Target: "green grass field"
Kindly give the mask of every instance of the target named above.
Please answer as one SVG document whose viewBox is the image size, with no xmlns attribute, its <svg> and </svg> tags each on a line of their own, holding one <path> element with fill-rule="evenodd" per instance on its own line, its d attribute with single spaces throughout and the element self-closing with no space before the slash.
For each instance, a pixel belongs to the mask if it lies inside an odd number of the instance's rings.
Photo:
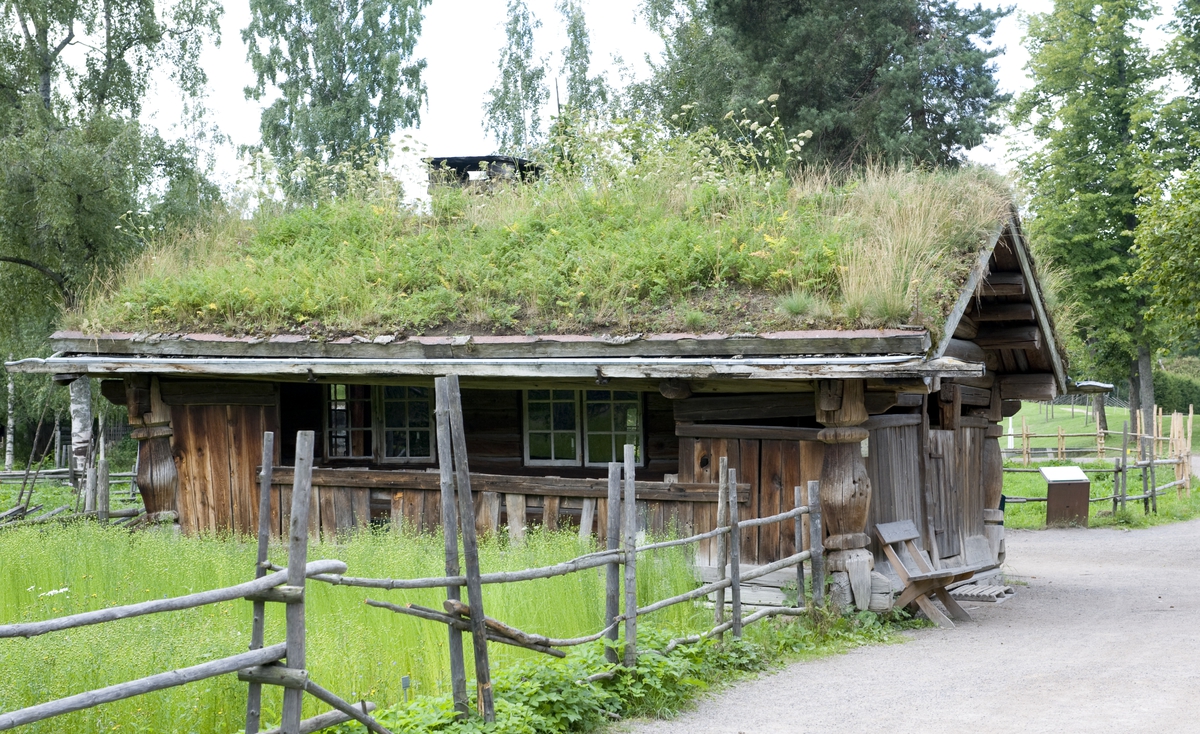
<svg viewBox="0 0 1200 734">
<path fill-rule="evenodd" d="M 1020 458 L 1022 419 L 1030 432 L 1048 435 L 1030 440 L 1031 448 L 1038 450 L 1057 449 L 1057 431 L 1060 426 L 1065 433 L 1095 433 L 1096 427 L 1094 419 L 1087 417 L 1082 405 L 1075 406 L 1074 417 L 1070 405 L 1056 405 L 1050 413 L 1042 404 L 1026 403 L 1012 419 L 1013 449 L 1017 454 L 1005 462 L 1008 469 L 1023 469 Z M 1127 503 L 1125 510 L 1114 513 L 1111 502 L 1092 502 L 1089 520 L 1090 527 L 1116 526 L 1139 527 L 1200 517 L 1200 496 L 1193 490 L 1180 494 L 1173 488 L 1157 498 L 1158 512 L 1146 515 L 1142 501 Z M 1027 497 L 1046 497 L 1047 486 L 1039 472 L 1005 472 L 1004 492 L 1006 496 Z M 1045 528 L 1045 503 L 1006 504 L 1005 524 L 1008 528 Z M 1085 469 L 1111 468 L 1113 461 L 1099 462 L 1094 455 L 1081 455 L 1065 460 L 1033 461 L 1029 467 L 1077 465 Z M 1092 481 L 1091 496 L 1097 498 L 1112 496 L 1113 478 L 1111 473 L 1099 474 L 1087 472 Z M 1121 431 L 1122 424 L 1129 421 L 1129 410 L 1109 407 L 1106 411 L 1109 430 Z M 1130 469 L 1128 477 L 1128 495 L 1142 494 L 1142 473 L 1140 469 Z M 1095 448 L 1096 442 L 1093 437 L 1064 438 L 1067 448 Z M 1159 487 L 1173 480 L 1173 467 L 1160 465 L 1155 471 L 1155 480 Z M 1107 436 L 1106 457 L 1115 457 L 1120 454 L 1121 436 Z M 1000 439 L 1002 449 L 1008 450 L 1008 435 Z M 1169 418 L 1164 420 L 1164 432 L 1169 432 Z M 1200 436 L 1193 435 L 1194 450 Z M 1010 423 L 1006 420 L 1003 425 L 1007 434 Z M 1131 441 L 1130 460 L 1134 458 Z"/>
<path fill-rule="evenodd" d="M 39 620 L 105 607 L 188 593 L 240 583 L 253 577 L 254 544 L 228 538 L 183 538 L 167 532 L 130 533 L 89 524 L 11 530 L 0 535 L 0 623 Z M 52 699 L 244 651 L 249 641 L 251 604 L 235 601 L 181 612 L 148 616 L 27 639 L 0 639 L 0 711 L 8 711 Z M 307 600 L 308 666 L 314 680 L 349 700 L 370 699 L 385 705 L 402 701 L 401 676 L 411 675 L 415 695 L 439 694 L 449 690 L 447 636 L 442 626 L 364 605 L 365 597 L 440 608 L 442 591 L 389 592 L 310 584 Z M 28 732 L 235 732 L 243 723 L 246 687 L 230 675 L 72 714 L 28 727 Z M 487 613 L 528 631 L 563 637 L 585 635 L 603 628 L 603 571 L 588 571 L 559 578 L 484 587 Z M 342 544 L 313 544 L 309 559 L 336 558 L 347 562 L 352 575 L 410 578 L 441 574 L 441 537 L 363 533 Z M 557 562 L 580 554 L 582 546 L 573 534 L 532 532 L 521 548 L 487 540 L 480 548 L 483 571 L 527 568 Z M 695 587 L 684 553 L 671 549 L 639 564 L 639 598 L 650 601 Z M 661 629 L 699 631 L 712 613 L 683 603 L 653 614 L 647 622 Z M 493 667 L 499 669 L 537 654 L 495 644 L 489 647 Z M 283 641 L 283 614 L 280 605 L 268 605 L 267 643 Z M 265 693 L 264 719 L 278 719 L 280 695 Z M 309 701 L 304 715 L 312 716 L 324 709 Z M 285 563 L 283 548 L 274 548 L 273 561 Z"/>
</svg>

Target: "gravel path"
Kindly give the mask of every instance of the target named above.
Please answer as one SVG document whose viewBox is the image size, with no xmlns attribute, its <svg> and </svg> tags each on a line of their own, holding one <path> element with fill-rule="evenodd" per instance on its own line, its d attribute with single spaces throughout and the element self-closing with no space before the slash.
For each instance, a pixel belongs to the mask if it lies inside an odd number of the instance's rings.
<svg viewBox="0 0 1200 734">
<path fill-rule="evenodd" d="M 799 664 L 721 692 L 671 722 L 640 722 L 626 731 L 663 733 L 860 732 L 1200 732 L 1200 583 L 1200 520 L 1140 530 L 1083 530 L 1009 531 L 1007 576 L 1029 585 L 1017 586 L 1017 596 L 1000 605 L 965 605 L 976 621 L 951 630 L 918 630 L 903 644 L 861 648 L 847 654 Z"/>
</svg>

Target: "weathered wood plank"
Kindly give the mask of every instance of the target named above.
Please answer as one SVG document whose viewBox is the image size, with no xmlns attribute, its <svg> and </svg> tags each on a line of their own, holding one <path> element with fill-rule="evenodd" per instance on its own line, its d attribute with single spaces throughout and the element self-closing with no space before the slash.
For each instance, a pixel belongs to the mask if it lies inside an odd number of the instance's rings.
<svg viewBox="0 0 1200 734">
<path fill-rule="evenodd" d="M 762 441 L 761 446 L 759 503 L 756 514 L 745 518 L 750 519 L 781 513 L 780 503 L 783 487 L 784 465 L 782 441 Z M 767 563 L 778 560 L 780 541 L 780 524 L 771 524 L 757 528 L 745 528 L 743 534 L 757 530 L 757 554 L 753 562 L 760 563 Z"/>
<path fill-rule="evenodd" d="M 596 478 L 544 477 L 472 473 L 471 478 L 474 487 L 480 488 L 480 492 L 506 493 L 577 498 L 591 497 L 599 499 L 606 495 L 605 479 Z M 345 469 L 313 469 L 313 483 L 315 487 L 344 487 L 389 490 L 402 490 L 406 489 L 438 491 L 437 474 L 401 470 Z M 667 483 L 638 481 L 637 488 L 639 499 L 690 502 L 716 502 L 716 483 L 690 482 Z M 277 485 L 291 480 L 292 467 L 276 467 Z M 745 493 L 749 486 L 744 484 L 739 487 L 739 501 L 746 501 Z"/>
<path fill-rule="evenodd" d="M 1036 373 L 1032 374 L 1006 374 L 999 377 L 1001 396 L 1002 400 L 1017 400 L 1046 401 L 1053 400 L 1058 394 L 1058 386 L 1054 375 L 1049 373 Z"/>
<path fill-rule="evenodd" d="M 993 272 L 987 276 L 986 280 L 981 284 L 979 291 L 981 296 L 1020 296 L 1026 294 L 1026 285 L 1024 276 L 1019 272 Z"/>
<path fill-rule="evenodd" d="M 1035 312 L 1031 303 L 987 303 L 980 311 L 974 315 L 975 320 L 981 322 L 1016 321 L 1035 321 Z"/>
<path fill-rule="evenodd" d="M 160 389 L 163 402 L 167 405 L 239 405 L 272 406 L 276 405 L 275 387 L 271 383 L 261 382 L 243 382 L 224 380 L 194 380 L 160 379 Z"/>
<path fill-rule="evenodd" d="M 1005 348 L 1010 349 L 1033 350 L 1041 349 L 1042 337 L 1040 328 L 1034 325 L 998 329 L 982 329 L 974 340 L 977 345 L 985 349 L 996 349 Z"/>
<path fill-rule="evenodd" d="M 721 438 L 732 439 L 777 440 L 815 441 L 820 430 L 816 428 L 711 424 L 683 424 L 676 427 L 676 434 L 682 437 L 713 439 Z"/>
</svg>

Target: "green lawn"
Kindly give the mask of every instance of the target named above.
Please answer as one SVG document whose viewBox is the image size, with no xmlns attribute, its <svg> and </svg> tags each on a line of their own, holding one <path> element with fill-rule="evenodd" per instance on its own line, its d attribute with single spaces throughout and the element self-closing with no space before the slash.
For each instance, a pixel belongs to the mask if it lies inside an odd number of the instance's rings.
<svg viewBox="0 0 1200 734">
<path fill-rule="evenodd" d="M 1074 416 L 1070 405 L 1054 405 L 1049 415 L 1042 404 L 1026 401 L 1019 412 L 1011 418 L 1011 431 L 1014 435 L 1013 450 L 1021 451 L 1022 419 L 1030 432 L 1045 435 L 1031 440 L 1031 448 L 1057 448 L 1057 431 L 1060 426 L 1065 433 L 1087 433 L 1092 435 L 1064 439 L 1067 448 L 1094 447 L 1096 427 L 1095 419 L 1086 415 L 1082 403 L 1074 407 Z M 1117 435 L 1107 435 L 1106 448 L 1120 450 L 1122 425 L 1128 422 L 1130 433 L 1134 430 L 1128 409 L 1109 407 L 1105 409 L 1109 431 L 1115 431 Z M 1010 419 L 1005 419 L 1002 424 L 1006 434 L 1001 440 L 1001 448 L 1008 449 L 1007 435 L 1010 430 Z M 1193 450 L 1200 450 L 1200 425 L 1196 425 L 1193 435 Z M 1163 418 L 1163 434 L 1169 435 L 1170 420 L 1169 415 Z"/>
</svg>

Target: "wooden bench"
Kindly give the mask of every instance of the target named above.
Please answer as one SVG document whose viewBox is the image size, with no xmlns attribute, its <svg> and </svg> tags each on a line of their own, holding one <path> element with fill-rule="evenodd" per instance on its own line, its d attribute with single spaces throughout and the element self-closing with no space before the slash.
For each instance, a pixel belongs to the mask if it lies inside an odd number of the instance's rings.
<svg viewBox="0 0 1200 734">
<path fill-rule="evenodd" d="M 955 627 L 950 618 L 960 621 L 970 621 L 971 617 L 951 596 L 945 587 L 951 584 L 968 579 L 985 566 L 967 566 L 934 570 L 913 541 L 919 537 L 919 532 L 911 520 L 877 524 L 876 530 L 881 546 L 891 565 L 905 587 L 894 605 L 902 609 L 913 602 L 932 621 L 945 628 Z M 930 593 L 938 598 L 949 613 L 949 618 L 938 609 L 930 598 Z M 905 549 L 915 568 L 910 568 L 901 558 L 901 549 Z"/>
</svg>

